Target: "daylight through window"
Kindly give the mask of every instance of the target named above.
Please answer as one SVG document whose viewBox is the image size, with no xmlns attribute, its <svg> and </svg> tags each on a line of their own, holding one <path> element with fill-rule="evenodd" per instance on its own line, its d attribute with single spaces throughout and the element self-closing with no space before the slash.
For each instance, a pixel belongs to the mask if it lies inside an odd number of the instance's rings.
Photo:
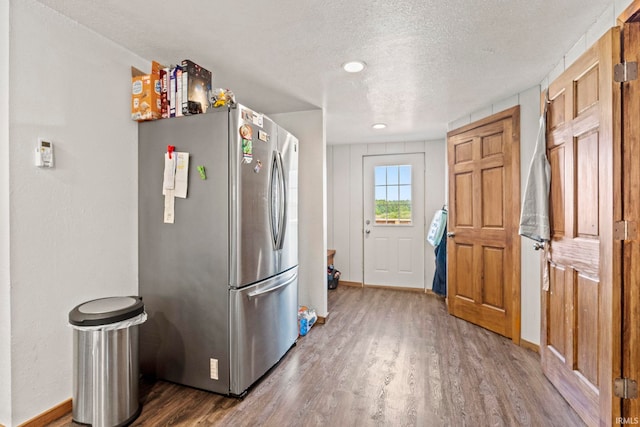
<svg viewBox="0 0 640 427">
<path fill-rule="evenodd" d="M 411 165 L 395 165 L 391 166 L 379 166 L 375 167 L 375 212 L 376 224 L 398 224 L 409 225 L 412 223 L 411 170 Z"/>
</svg>

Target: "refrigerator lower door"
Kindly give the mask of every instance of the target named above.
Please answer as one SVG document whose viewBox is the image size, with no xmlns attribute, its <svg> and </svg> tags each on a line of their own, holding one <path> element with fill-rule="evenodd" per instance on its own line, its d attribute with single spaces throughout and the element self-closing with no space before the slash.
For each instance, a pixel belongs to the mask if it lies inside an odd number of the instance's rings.
<svg viewBox="0 0 640 427">
<path fill-rule="evenodd" d="M 243 288 L 230 290 L 230 314 L 231 320 L 230 347 L 230 395 L 242 396 L 250 386 L 276 364 L 295 342 L 298 336 L 297 318 L 298 284 L 297 266 L 289 270 L 257 284 Z"/>
</svg>

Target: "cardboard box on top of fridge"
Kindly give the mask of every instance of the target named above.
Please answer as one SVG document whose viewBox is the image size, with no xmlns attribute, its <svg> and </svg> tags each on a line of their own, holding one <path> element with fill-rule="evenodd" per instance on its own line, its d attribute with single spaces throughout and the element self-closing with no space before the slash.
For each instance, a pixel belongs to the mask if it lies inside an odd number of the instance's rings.
<svg viewBox="0 0 640 427">
<path fill-rule="evenodd" d="M 152 69 L 150 75 L 134 67 L 131 67 L 132 77 L 132 94 L 131 115 L 132 119 L 138 121 L 155 120 L 161 118 L 161 88 L 160 71 L 164 66 L 155 61 L 152 61 Z"/>
</svg>

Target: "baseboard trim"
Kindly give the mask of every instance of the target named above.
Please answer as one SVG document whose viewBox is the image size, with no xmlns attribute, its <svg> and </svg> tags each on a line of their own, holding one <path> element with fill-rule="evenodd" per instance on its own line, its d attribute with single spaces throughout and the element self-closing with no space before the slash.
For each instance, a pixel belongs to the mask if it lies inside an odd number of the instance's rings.
<svg viewBox="0 0 640 427">
<path fill-rule="evenodd" d="M 339 285 L 342 285 L 352 287 L 358 287 L 362 288 L 363 287 L 363 283 L 359 282 L 355 282 L 339 280 Z"/>
<path fill-rule="evenodd" d="M 318 316 L 316 322 L 318 324 L 325 324 L 328 319 L 329 315 L 329 313 L 327 313 L 327 315 L 323 317 L 324 316 Z"/>
<path fill-rule="evenodd" d="M 424 293 L 426 289 L 422 288 L 398 287 L 397 286 L 375 285 L 374 285 L 364 284 L 363 287 L 367 288 L 378 289 L 395 290 L 406 291 Z"/>
<path fill-rule="evenodd" d="M 532 343 L 521 338 L 520 341 L 520 346 L 526 349 L 534 352 L 538 354 L 540 354 L 540 349 L 539 345 Z"/>
<path fill-rule="evenodd" d="M 61 403 L 50 409 L 18 426 L 19 427 L 43 427 L 52 422 L 66 415 L 72 411 L 72 400 L 71 398 Z"/>
<path fill-rule="evenodd" d="M 426 289 L 425 292 L 428 295 L 433 296 L 440 299 L 445 300 L 447 296 L 439 294 L 435 292 L 431 289 Z"/>
<path fill-rule="evenodd" d="M 350 287 L 366 288 L 379 289 L 398 290 L 414 292 L 427 293 L 432 293 L 437 296 L 431 289 L 418 288 L 402 287 L 382 285 L 374 285 L 366 284 L 359 282 L 345 281 L 341 280 L 338 285 L 342 285 Z"/>
</svg>

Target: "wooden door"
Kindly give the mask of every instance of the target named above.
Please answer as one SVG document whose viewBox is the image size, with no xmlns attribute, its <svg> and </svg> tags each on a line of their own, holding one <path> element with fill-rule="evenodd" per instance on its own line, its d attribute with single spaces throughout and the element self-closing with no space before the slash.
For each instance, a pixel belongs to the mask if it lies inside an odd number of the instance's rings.
<svg viewBox="0 0 640 427">
<path fill-rule="evenodd" d="M 448 133 L 449 190 L 449 211 L 447 253 L 449 258 L 448 267 L 448 307 L 451 314 L 510 338 L 519 344 L 520 336 L 520 240 L 518 233 L 520 194 L 519 107 L 515 107 Z"/>
<path fill-rule="evenodd" d="M 551 239 L 546 259 L 549 276 L 549 290 L 542 292 L 541 360 L 544 373 L 589 426 L 611 425 L 619 413 L 620 401 L 613 396 L 613 380 L 620 372 L 620 287 L 621 247 L 613 238 L 614 219 L 620 216 L 620 185 L 618 165 L 620 161 L 620 85 L 613 82 L 613 65 L 620 57 L 618 28 L 613 28 L 550 85 L 547 124 L 547 152 L 551 167 L 550 219 Z"/>
<path fill-rule="evenodd" d="M 640 239 L 637 230 L 640 217 L 640 119 L 640 83 L 637 79 L 623 83 L 622 90 L 624 115 L 623 120 L 623 156 L 624 161 L 623 172 L 623 218 L 634 232 L 623 243 L 624 268 L 622 277 L 623 283 L 624 314 L 623 325 L 623 377 L 636 381 L 640 381 Z M 640 17 L 637 13 L 634 19 L 624 25 L 624 61 L 629 62 L 640 62 Z M 623 417 L 638 424 L 640 417 L 640 399 L 623 399 Z"/>
<path fill-rule="evenodd" d="M 424 273 L 425 225 L 424 200 L 424 153 L 419 153 L 365 156 L 363 161 L 364 251 L 364 285 L 417 289 L 425 289 Z"/>
</svg>

